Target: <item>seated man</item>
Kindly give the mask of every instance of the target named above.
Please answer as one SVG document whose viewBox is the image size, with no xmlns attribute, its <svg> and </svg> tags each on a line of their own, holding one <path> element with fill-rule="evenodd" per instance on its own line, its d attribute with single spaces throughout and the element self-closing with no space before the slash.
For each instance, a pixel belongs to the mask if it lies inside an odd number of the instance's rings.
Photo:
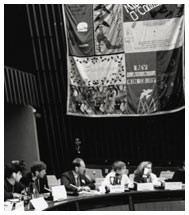
<svg viewBox="0 0 189 215">
<path fill-rule="evenodd" d="M 61 177 L 61 183 L 63 186 L 64 184 L 67 191 L 78 191 L 76 192 L 83 191 L 90 191 L 90 189 L 95 189 L 95 185 L 84 175 L 85 169 L 85 164 L 82 158 L 77 158 L 72 161 L 72 170 L 67 172 L 63 173 Z"/>
<path fill-rule="evenodd" d="M 128 188 L 129 186 L 129 188 L 133 188 L 133 186 L 134 186 L 132 181 L 130 180 L 126 174 L 126 164 L 124 162 L 120 161 L 115 161 L 112 166 L 112 171 L 107 175 L 106 176 L 104 182 L 101 184 L 104 186 L 110 187 L 108 186 L 113 185 L 123 185 Z"/>
<path fill-rule="evenodd" d="M 35 188 L 35 192 L 38 193 L 42 193 L 49 192 L 44 188 L 48 188 L 48 184 L 46 174 L 46 164 L 44 162 L 40 161 L 35 161 L 31 167 L 31 171 L 27 173 L 22 177 L 21 182 L 24 185 L 29 188 L 30 192 L 33 193 Z"/>
<path fill-rule="evenodd" d="M 174 182 L 181 182 L 185 184 L 185 162 L 184 160 L 182 168 L 177 169 L 174 174 L 172 179 L 167 180 L 167 181 Z"/>
<path fill-rule="evenodd" d="M 19 182 L 22 177 L 22 174 L 25 169 L 23 165 L 21 165 L 18 163 L 12 163 L 5 166 L 5 171 L 4 188 L 4 200 L 14 198 L 21 198 L 21 193 L 23 189 L 24 191 L 24 186 L 20 183 Z"/>
</svg>

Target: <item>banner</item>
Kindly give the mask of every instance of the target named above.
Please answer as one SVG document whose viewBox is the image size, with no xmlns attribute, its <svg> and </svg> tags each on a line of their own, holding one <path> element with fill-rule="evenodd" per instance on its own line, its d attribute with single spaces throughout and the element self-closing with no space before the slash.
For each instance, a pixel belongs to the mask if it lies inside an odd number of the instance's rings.
<svg viewBox="0 0 189 215">
<path fill-rule="evenodd" d="M 67 114 L 81 116 L 101 117 L 114 116 L 137 116 L 169 113 L 184 108 L 183 78 L 184 18 L 184 5 L 178 4 L 113 4 L 75 5 L 63 5 L 63 10 L 68 49 L 67 54 L 68 87 L 67 110 Z"/>
</svg>

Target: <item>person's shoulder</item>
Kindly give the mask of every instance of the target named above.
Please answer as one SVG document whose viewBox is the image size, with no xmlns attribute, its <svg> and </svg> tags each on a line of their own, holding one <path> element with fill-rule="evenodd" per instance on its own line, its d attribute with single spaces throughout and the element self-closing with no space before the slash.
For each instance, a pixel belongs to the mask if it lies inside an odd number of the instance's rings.
<svg viewBox="0 0 189 215">
<path fill-rule="evenodd" d="M 69 176 L 73 174 L 72 171 L 65 171 L 67 172 L 63 172 L 62 175 L 63 176 Z"/>
<path fill-rule="evenodd" d="M 109 172 L 106 176 L 107 177 L 115 176 L 115 172 L 113 171 Z"/>
</svg>

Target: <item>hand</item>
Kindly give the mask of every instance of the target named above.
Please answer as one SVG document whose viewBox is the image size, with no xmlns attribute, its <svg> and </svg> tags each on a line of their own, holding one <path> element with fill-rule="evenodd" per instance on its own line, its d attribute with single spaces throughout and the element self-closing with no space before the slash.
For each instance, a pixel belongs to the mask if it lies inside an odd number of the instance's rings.
<svg viewBox="0 0 189 215">
<path fill-rule="evenodd" d="M 13 193 L 13 198 L 21 198 L 22 195 L 17 193 Z"/>
<path fill-rule="evenodd" d="M 83 186 L 82 189 L 84 191 L 90 192 L 91 188 L 90 190 L 90 187 L 86 186 Z"/>
<path fill-rule="evenodd" d="M 82 191 L 82 187 L 80 186 L 78 187 L 77 188 L 77 192 L 78 192 Z"/>
<path fill-rule="evenodd" d="M 150 172 L 151 171 L 147 168 L 144 168 L 144 170 L 143 175 L 144 175 L 148 176 Z"/>
</svg>

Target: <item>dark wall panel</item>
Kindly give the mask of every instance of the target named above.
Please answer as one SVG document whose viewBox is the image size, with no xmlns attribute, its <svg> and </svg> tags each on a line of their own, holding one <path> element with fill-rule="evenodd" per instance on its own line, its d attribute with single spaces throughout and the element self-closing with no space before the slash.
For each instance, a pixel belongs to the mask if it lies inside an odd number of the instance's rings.
<svg viewBox="0 0 189 215">
<path fill-rule="evenodd" d="M 33 161 L 39 160 L 39 154 L 37 134 L 36 127 L 36 122 L 32 107 L 27 106 L 25 107 L 23 106 L 5 105 L 4 122 L 4 163 L 8 163 L 12 160 L 24 160 L 26 164 L 27 170 L 31 165 Z"/>
</svg>

